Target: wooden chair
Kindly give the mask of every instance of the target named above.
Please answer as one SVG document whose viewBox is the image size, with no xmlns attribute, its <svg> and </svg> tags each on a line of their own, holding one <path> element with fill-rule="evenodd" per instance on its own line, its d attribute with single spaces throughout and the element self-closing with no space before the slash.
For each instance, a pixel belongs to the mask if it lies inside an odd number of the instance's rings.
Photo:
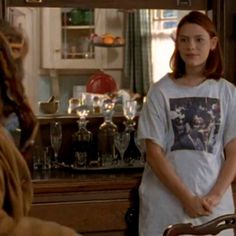
<svg viewBox="0 0 236 236">
<path fill-rule="evenodd" d="M 227 229 L 236 229 L 236 214 L 227 214 L 218 217 L 206 223 L 200 225 L 194 226 L 191 223 L 179 224 L 170 225 L 165 231 L 163 235 L 164 236 L 171 236 L 184 235 L 207 235 L 205 234 L 212 235 L 216 235 L 220 232 Z"/>
</svg>

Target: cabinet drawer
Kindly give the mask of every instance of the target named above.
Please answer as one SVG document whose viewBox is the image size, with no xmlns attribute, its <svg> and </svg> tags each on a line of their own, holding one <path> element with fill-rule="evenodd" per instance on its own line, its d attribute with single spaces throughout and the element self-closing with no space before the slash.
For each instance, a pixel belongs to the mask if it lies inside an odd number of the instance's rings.
<svg viewBox="0 0 236 236">
<path fill-rule="evenodd" d="M 104 200 L 100 201 L 68 202 L 46 203 L 40 204 L 42 203 L 33 204 L 30 214 L 31 216 L 38 217 L 45 220 L 55 221 L 61 224 L 71 227 L 75 229 L 80 233 L 89 232 L 100 232 L 125 230 L 126 226 L 124 217 L 126 212 L 130 205 L 129 201 L 123 200 Z"/>
</svg>

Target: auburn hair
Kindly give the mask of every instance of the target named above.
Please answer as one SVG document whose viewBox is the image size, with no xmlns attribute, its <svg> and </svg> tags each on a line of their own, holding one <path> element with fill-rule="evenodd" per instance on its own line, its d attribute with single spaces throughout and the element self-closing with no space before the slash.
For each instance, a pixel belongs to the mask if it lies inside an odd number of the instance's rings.
<svg viewBox="0 0 236 236">
<path fill-rule="evenodd" d="M 182 26 L 189 23 L 198 25 L 205 29 L 208 33 L 210 37 L 210 38 L 217 37 L 218 37 L 217 32 L 213 23 L 207 15 L 198 11 L 191 11 L 191 12 L 182 18 L 178 25 L 176 33 L 175 48 L 170 60 L 170 66 L 173 72 L 172 73 L 173 78 L 179 78 L 186 74 L 185 68 L 185 64 L 181 57 L 179 52 L 178 50 L 177 43 L 179 35 L 180 30 Z M 215 49 L 211 50 L 210 49 L 209 56 L 208 56 L 203 74 L 207 78 L 215 79 L 218 80 L 223 74 L 223 59 L 222 52 L 219 41 L 218 41 L 216 46 Z"/>
</svg>

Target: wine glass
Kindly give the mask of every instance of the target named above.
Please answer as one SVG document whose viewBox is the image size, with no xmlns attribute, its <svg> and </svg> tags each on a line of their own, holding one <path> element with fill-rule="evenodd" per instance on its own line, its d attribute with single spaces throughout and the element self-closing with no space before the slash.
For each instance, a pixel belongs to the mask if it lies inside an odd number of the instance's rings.
<svg viewBox="0 0 236 236">
<path fill-rule="evenodd" d="M 117 132 L 115 135 L 115 145 L 120 153 L 121 159 L 121 165 L 125 164 L 124 163 L 124 153 L 126 149 L 128 146 L 130 139 L 130 134 L 127 132 Z"/>
<path fill-rule="evenodd" d="M 126 127 L 126 131 L 130 130 L 128 131 L 134 130 L 134 127 L 136 123 L 135 123 L 134 119 L 136 115 L 137 109 L 137 101 L 135 100 L 126 100 L 125 102 L 124 100 L 123 107 L 123 113 L 127 121 L 125 122 L 124 123 Z"/>
<path fill-rule="evenodd" d="M 125 102 L 124 100 L 123 107 L 123 111 L 124 115 L 128 121 L 132 121 L 135 117 L 137 110 L 137 101 L 135 100 L 126 100 Z"/>
<path fill-rule="evenodd" d="M 51 145 L 54 151 L 54 158 L 53 167 L 55 168 L 57 167 L 58 159 L 58 154 L 61 146 L 62 140 L 62 126 L 60 122 L 58 121 L 50 123 L 50 137 Z"/>
</svg>

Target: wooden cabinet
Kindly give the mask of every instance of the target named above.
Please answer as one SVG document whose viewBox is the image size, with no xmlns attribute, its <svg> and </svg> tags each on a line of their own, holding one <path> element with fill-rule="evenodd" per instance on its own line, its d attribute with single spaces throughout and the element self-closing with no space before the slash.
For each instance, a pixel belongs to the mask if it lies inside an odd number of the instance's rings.
<svg viewBox="0 0 236 236">
<path fill-rule="evenodd" d="M 33 204 L 30 215 L 36 217 L 46 220 L 55 221 L 59 223 L 73 228 L 84 235 L 97 236 L 116 236 L 127 235 L 134 236 L 137 234 L 128 232 L 128 226 L 125 218 L 128 209 L 135 204 L 138 205 L 138 188 L 141 178 L 142 170 L 120 172 L 100 173 L 71 172 L 60 170 L 59 171 L 45 172 L 41 171 L 33 174 L 34 196 Z M 233 182 L 233 188 L 234 198 L 236 203 L 236 182 Z M 137 229 L 137 223 L 133 225 Z"/>
<path fill-rule="evenodd" d="M 33 182 L 34 186 L 34 200 L 30 215 L 46 220 L 55 221 L 61 224 L 66 225 L 75 229 L 83 235 L 111 235 L 113 236 L 124 235 L 127 230 L 125 215 L 132 202 L 132 190 L 138 187 L 141 175 L 141 170 L 133 172 L 117 173 L 87 173 L 87 174 L 75 172 L 70 173 L 63 171 L 43 173 L 34 174 L 34 178 Z"/>
<path fill-rule="evenodd" d="M 70 13 L 73 20 L 71 12 L 78 10 L 75 8 L 43 8 L 42 11 L 42 67 L 49 69 L 121 69 L 123 66 L 123 47 L 99 47 L 92 44 L 90 40 L 90 35 L 94 33 L 98 35 L 103 35 L 107 33 L 113 34 L 115 36 L 123 37 L 123 22 L 124 14 L 116 9 L 106 10 L 108 9 L 90 9 L 86 10 L 91 16 L 90 22 L 75 24 L 77 23 L 67 24 L 66 22 L 70 17 Z M 78 11 L 86 11 L 81 9 Z"/>
</svg>

